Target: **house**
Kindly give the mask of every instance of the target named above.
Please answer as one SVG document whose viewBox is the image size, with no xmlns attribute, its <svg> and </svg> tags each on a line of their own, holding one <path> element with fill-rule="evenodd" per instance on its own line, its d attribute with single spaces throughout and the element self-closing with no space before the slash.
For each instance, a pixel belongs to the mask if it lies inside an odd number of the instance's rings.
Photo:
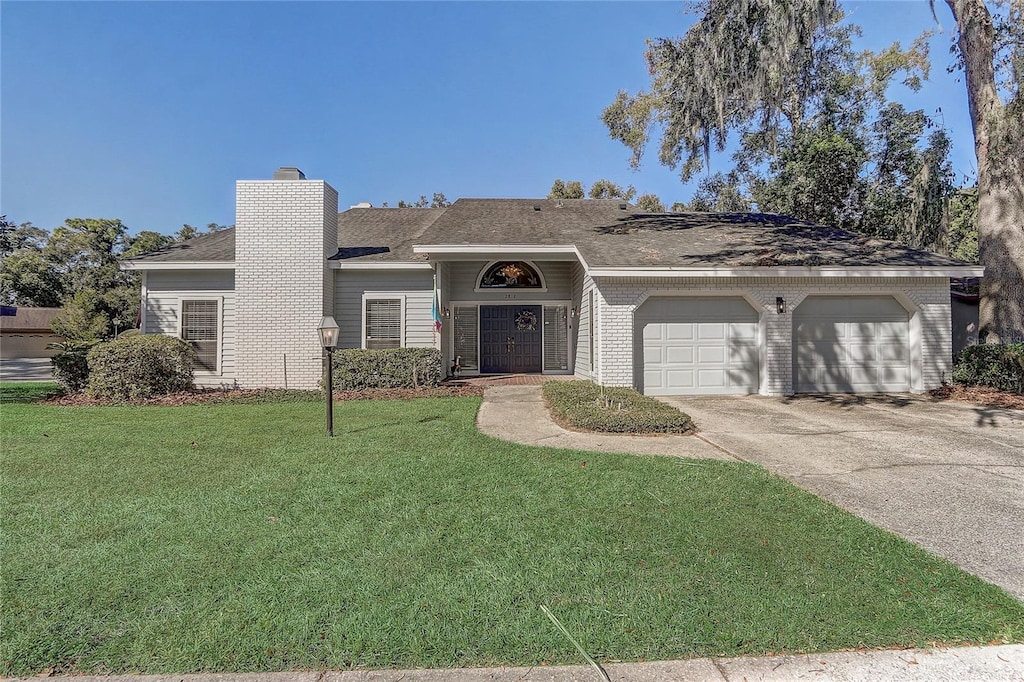
<svg viewBox="0 0 1024 682">
<path fill-rule="evenodd" d="M 340 348 L 436 347 L 461 374 L 514 373 L 571 374 L 609 386 L 633 386 L 650 395 L 827 392 L 923 391 L 937 386 L 951 371 L 950 277 L 980 276 L 982 268 L 896 244 L 767 214 L 642 214 L 626 202 L 597 200 L 461 199 L 446 209 L 382 209 L 361 205 L 338 213 L 338 193 L 323 180 L 309 180 L 295 168 L 281 168 L 271 180 L 241 180 L 236 185 L 236 227 L 125 261 L 122 267 L 143 273 L 141 332 L 178 335 L 193 342 L 199 354 L 198 384 L 315 388 L 323 369 L 317 327 L 322 315 L 333 315 L 341 327 Z"/>
<path fill-rule="evenodd" d="M 40 359 L 52 357 L 57 351 L 49 347 L 50 344 L 64 341 L 63 337 L 54 334 L 51 328 L 52 320 L 61 312 L 61 308 L 49 308 L 4 306 L 0 318 L 0 359 L 8 360 L 15 359 Z"/>
</svg>

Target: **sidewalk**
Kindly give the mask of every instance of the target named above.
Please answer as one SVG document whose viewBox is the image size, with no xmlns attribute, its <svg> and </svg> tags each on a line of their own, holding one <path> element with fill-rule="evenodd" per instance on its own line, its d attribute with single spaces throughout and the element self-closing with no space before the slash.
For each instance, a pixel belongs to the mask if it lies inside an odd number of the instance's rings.
<svg viewBox="0 0 1024 682">
<path fill-rule="evenodd" d="M 650 682 L 740 682 L 802 680 L 826 682 L 943 682 L 947 681 L 1020 682 L 1024 679 L 1024 645 L 914 650 L 850 652 L 756 658 L 694 659 L 682 661 L 607 664 L 605 669 L 611 681 Z M 59 682 L 443 682 L 600 682 L 603 678 L 594 668 L 587 666 L 561 666 L 418 670 L 385 670 L 241 674 L 213 674 L 91 677 L 61 677 Z M 35 682 L 42 678 L 27 678 Z"/>
</svg>

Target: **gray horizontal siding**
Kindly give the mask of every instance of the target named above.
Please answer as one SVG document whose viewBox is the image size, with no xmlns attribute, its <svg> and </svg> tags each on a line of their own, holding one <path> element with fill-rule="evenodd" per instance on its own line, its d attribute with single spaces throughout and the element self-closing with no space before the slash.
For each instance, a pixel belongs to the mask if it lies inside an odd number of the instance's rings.
<svg viewBox="0 0 1024 682">
<path fill-rule="evenodd" d="M 505 289 L 476 292 L 475 289 L 482 270 L 489 261 L 451 261 L 450 266 L 450 300 L 463 301 L 498 302 L 508 300 L 510 296 L 514 296 L 515 300 L 530 301 L 565 301 L 571 298 L 572 261 L 532 261 L 540 271 L 548 291 L 540 292 L 528 289 Z"/>
<path fill-rule="evenodd" d="M 435 347 L 441 340 L 434 332 L 432 311 L 433 295 L 433 272 L 426 270 L 372 270 L 368 271 L 336 270 L 334 284 L 334 316 L 341 329 L 339 336 L 339 348 L 358 348 L 362 346 L 363 293 L 378 293 L 405 297 L 405 324 L 403 345 L 407 347 Z"/>
<path fill-rule="evenodd" d="M 191 271 L 151 271 L 147 273 L 147 292 L 144 304 L 144 329 L 147 334 L 160 334 L 177 336 L 179 332 L 180 300 L 191 298 L 211 298 L 216 297 L 221 299 L 221 373 L 217 375 L 197 373 L 194 378 L 197 386 L 218 386 L 235 384 L 235 308 L 234 271 L 204 270 Z"/>
</svg>

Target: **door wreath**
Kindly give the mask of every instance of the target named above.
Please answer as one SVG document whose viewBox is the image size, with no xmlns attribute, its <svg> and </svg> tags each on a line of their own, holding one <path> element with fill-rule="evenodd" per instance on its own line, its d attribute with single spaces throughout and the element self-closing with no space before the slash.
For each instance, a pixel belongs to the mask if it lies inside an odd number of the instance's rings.
<svg viewBox="0 0 1024 682">
<path fill-rule="evenodd" d="M 519 331 L 536 331 L 538 323 L 537 315 L 533 312 L 528 310 L 523 310 L 516 315 L 515 320 L 516 329 Z"/>
</svg>

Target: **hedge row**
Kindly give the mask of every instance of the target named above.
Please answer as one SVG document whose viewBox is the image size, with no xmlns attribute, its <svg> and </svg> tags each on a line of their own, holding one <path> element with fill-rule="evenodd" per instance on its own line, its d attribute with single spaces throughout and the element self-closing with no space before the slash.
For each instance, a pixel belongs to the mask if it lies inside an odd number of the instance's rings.
<svg viewBox="0 0 1024 682">
<path fill-rule="evenodd" d="M 187 390 L 193 387 L 193 371 L 195 352 L 189 343 L 177 338 L 160 335 L 125 335 L 105 343 L 75 344 L 61 344 L 61 351 L 51 359 L 55 379 L 67 393 L 78 393 L 84 391 L 91 395 L 119 402 L 127 402 Z"/>
<path fill-rule="evenodd" d="M 617 433 L 669 433 L 684 434 L 694 431 L 694 424 L 688 415 L 671 406 L 627 388 L 602 388 L 589 381 L 549 381 L 543 385 L 543 395 L 557 422 L 572 428 L 581 430 Z"/>
<path fill-rule="evenodd" d="M 193 387 L 193 372 L 195 352 L 191 345 L 178 338 L 160 335 L 137 335 L 119 338 L 96 346 L 88 353 L 89 376 L 87 392 L 92 395 L 118 401 L 132 401 L 187 390 Z"/>
<path fill-rule="evenodd" d="M 444 376 L 440 350 L 428 348 L 396 348 L 379 350 L 349 349 L 333 351 L 332 380 L 333 390 L 356 390 L 370 388 L 403 388 L 434 387 L 439 385 Z"/>
<path fill-rule="evenodd" d="M 1024 342 L 1014 344 L 982 344 L 965 347 L 957 356 L 953 373 L 953 381 L 958 384 L 972 386 L 983 386 L 1017 393 L 1024 394 Z"/>
</svg>

